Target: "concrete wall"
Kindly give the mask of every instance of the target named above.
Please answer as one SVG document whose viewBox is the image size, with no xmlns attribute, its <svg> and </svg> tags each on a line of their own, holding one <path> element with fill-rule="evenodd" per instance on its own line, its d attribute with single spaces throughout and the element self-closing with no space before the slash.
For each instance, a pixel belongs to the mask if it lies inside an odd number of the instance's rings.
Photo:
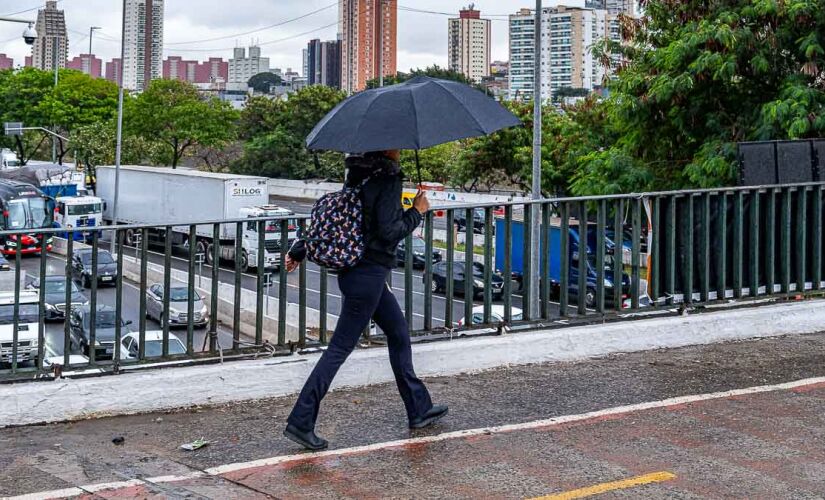
<svg viewBox="0 0 825 500">
<path fill-rule="evenodd" d="M 821 300 L 731 310 L 685 316 L 660 318 L 504 335 L 499 337 L 467 338 L 415 345 L 413 350 L 417 372 L 422 376 L 442 376 L 485 370 L 503 366 L 578 360 L 621 352 L 630 352 L 765 337 L 825 331 L 825 308 Z M 46 383 L 20 383 L 0 386 L 0 426 L 31 424 L 186 407 L 194 405 L 236 402 L 296 394 L 319 358 L 318 353 L 280 358 L 232 362 L 218 365 L 196 366 L 124 373 L 115 380 L 113 376 L 73 380 L 64 379 Z M 393 378 L 385 348 L 356 350 L 337 376 L 334 388 L 363 386 L 391 382 Z M 129 391 L 121 390 L 128 384 Z"/>
</svg>

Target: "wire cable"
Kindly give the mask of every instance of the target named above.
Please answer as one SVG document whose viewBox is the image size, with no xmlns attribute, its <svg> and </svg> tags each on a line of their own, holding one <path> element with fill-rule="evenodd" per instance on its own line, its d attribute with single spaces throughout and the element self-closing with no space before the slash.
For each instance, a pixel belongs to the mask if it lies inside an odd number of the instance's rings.
<svg viewBox="0 0 825 500">
<path fill-rule="evenodd" d="M 1 15 L 0 16 L 5 17 L 9 17 L 29 12 L 37 10 L 43 9 L 42 5 L 42 1 L 41 4 L 37 5 L 37 6 L 16 12 L 7 14 L 3 14 Z M 57 3 L 61 3 L 65 0 L 57 0 Z"/>
</svg>

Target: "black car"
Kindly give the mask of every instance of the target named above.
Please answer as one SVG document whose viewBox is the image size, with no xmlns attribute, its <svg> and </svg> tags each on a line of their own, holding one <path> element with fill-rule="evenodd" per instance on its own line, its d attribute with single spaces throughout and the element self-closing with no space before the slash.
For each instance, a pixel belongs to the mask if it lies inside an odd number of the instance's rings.
<svg viewBox="0 0 825 500">
<path fill-rule="evenodd" d="M 472 225 L 474 233 L 483 233 L 485 228 L 485 211 L 481 208 L 475 208 L 473 211 L 473 216 Z M 468 224 L 466 214 L 466 210 L 456 210 L 455 215 L 455 221 L 458 231 L 466 231 Z"/>
<path fill-rule="evenodd" d="M 414 269 L 423 269 L 426 264 L 426 245 L 424 240 L 419 237 L 412 237 L 412 243 L 413 253 L 412 257 Z M 402 240 L 397 249 L 397 262 L 399 267 L 402 267 L 406 265 L 406 255 L 405 244 L 406 240 Z M 442 258 L 441 254 L 438 251 L 432 250 L 431 262 L 434 264 L 440 262 Z"/>
<path fill-rule="evenodd" d="M 447 262 L 440 262 L 433 266 L 432 282 L 430 284 L 432 292 L 442 292 L 446 290 L 447 282 Z M 484 275 L 484 265 L 477 262 L 473 264 L 473 297 L 478 298 L 482 297 L 485 290 Z M 453 284 L 454 292 L 458 295 L 463 295 L 465 288 L 465 263 L 456 261 L 453 265 Z M 493 299 L 501 298 L 503 291 L 504 280 L 499 272 L 492 273 L 491 288 Z"/>
<path fill-rule="evenodd" d="M 116 322 L 117 318 L 115 309 L 105 305 L 98 305 L 96 309 L 95 328 L 95 351 L 96 359 L 112 358 L 114 351 Z M 90 305 L 86 304 L 71 310 L 69 317 L 70 325 L 70 349 L 78 350 L 89 356 L 89 349 L 92 311 Z M 121 335 L 124 336 L 131 332 L 126 327 L 133 322 L 121 320 Z"/>
<path fill-rule="evenodd" d="M 84 248 L 74 252 L 71 265 L 72 273 L 72 277 L 86 288 L 91 288 L 92 282 L 92 276 L 96 274 L 98 284 L 103 285 L 115 285 L 118 278 L 117 273 L 117 265 L 111 254 L 105 250 L 98 250 L 97 272 L 93 274 L 92 265 L 92 249 L 88 248 Z"/>
<path fill-rule="evenodd" d="M 66 280 L 65 276 L 54 275 L 50 276 L 46 276 L 43 280 L 35 279 L 30 283 L 30 288 L 40 290 L 44 297 L 45 307 L 45 318 L 47 321 L 54 320 L 61 320 L 65 318 L 67 309 L 66 302 Z M 86 298 L 77 287 L 73 281 L 70 282 L 71 290 L 71 308 L 76 308 L 88 302 Z"/>
</svg>

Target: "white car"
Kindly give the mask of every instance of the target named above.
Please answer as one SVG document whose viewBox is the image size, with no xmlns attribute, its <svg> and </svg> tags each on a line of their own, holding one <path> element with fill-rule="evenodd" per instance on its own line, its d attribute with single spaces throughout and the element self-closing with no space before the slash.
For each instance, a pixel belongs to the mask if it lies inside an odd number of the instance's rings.
<svg viewBox="0 0 825 500">
<path fill-rule="evenodd" d="M 145 350 L 145 357 L 149 358 L 162 356 L 163 350 L 163 331 L 157 330 L 152 331 L 146 331 L 144 348 Z M 121 359 L 137 359 L 139 352 L 139 340 L 140 336 L 139 332 L 131 332 L 124 336 L 121 341 Z M 186 353 L 186 346 L 175 334 L 169 333 L 169 347 L 168 351 L 169 355 L 178 355 Z"/>
<path fill-rule="evenodd" d="M 505 310 L 503 305 L 499 304 L 493 304 L 491 307 L 490 323 L 493 324 L 504 322 Z M 483 324 L 484 312 L 484 306 L 475 306 L 472 311 L 472 325 L 479 325 Z M 511 307 L 511 320 L 515 322 L 523 320 L 523 314 L 522 310 L 516 307 Z M 458 323 L 458 327 L 464 327 L 466 323 L 466 318 L 462 318 Z"/>
</svg>

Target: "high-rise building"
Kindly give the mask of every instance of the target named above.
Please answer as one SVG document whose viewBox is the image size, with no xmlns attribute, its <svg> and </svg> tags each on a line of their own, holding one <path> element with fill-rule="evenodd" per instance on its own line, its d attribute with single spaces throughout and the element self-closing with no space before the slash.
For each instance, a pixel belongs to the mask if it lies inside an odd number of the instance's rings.
<svg viewBox="0 0 825 500">
<path fill-rule="evenodd" d="M 93 54 L 80 54 L 67 63 L 67 68 L 74 69 L 83 72 L 95 78 L 102 78 L 102 66 L 103 68 L 102 60 L 98 58 Z"/>
<path fill-rule="evenodd" d="M 126 0 L 125 25 L 125 39 L 123 69 L 124 73 L 123 78 L 125 89 L 141 91 L 146 89 L 151 81 L 162 77 L 163 30 L 164 20 L 164 0 Z"/>
<path fill-rule="evenodd" d="M 245 84 L 254 76 L 258 74 L 270 71 L 270 63 L 269 58 L 261 57 L 261 51 L 260 46 L 249 46 L 248 55 L 245 48 L 239 47 L 234 49 L 233 58 L 229 60 L 228 71 L 228 78 L 227 82 L 233 84 Z"/>
<path fill-rule="evenodd" d="M 33 67 L 33 57 L 30 55 L 24 57 L 24 66 L 27 67 Z"/>
<path fill-rule="evenodd" d="M 47 70 L 53 70 L 55 64 L 61 68 L 65 68 L 67 63 L 69 42 L 66 25 L 64 11 L 57 8 L 57 1 L 50 0 L 46 2 L 45 8 L 38 11 L 35 29 L 38 35 L 32 47 L 32 65 L 38 69 Z"/>
<path fill-rule="evenodd" d="M 121 84 L 120 78 L 121 72 L 121 58 L 115 58 L 105 64 L 105 79 L 113 82 L 119 85 Z"/>
<path fill-rule="evenodd" d="M 341 41 L 330 41 L 322 42 L 318 39 L 310 41 L 307 48 L 304 51 L 306 55 L 305 70 L 304 75 L 307 80 L 307 85 L 324 85 L 330 87 L 337 88 L 341 88 Z"/>
<path fill-rule="evenodd" d="M 0 53 L 0 70 L 5 69 L 11 69 L 14 67 L 14 63 L 13 59 L 9 57 L 4 53 Z"/>
<path fill-rule="evenodd" d="M 480 11 L 474 9 L 474 4 L 470 4 L 468 8 L 460 10 L 459 18 L 449 18 L 448 47 L 449 69 L 463 74 L 472 81 L 479 82 L 485 77 L 489 76 L 490 62 L 490 35 L 491 22 L 487 19 L 482 19 Z"/>
<path fill-rule="evenodd" d="M 534 50 L 535 44 L 535 21 L 533 11 L 525 8 L 520 10 L 517 14 L 509 15 L 509 53 L 510 57 L 509 78 L 509 95 L 510 99 L 527 100 L 532 99 L 533 94 L 535 58 Z"/>
<path fill-rule="evenodd" d="M 398 4 L 397 0 L 341 0 L 339 4 L 339 35 L 341 42 L 342 61 L 341 76 L 341 88 L 350 93 L 365 89 L 368 81 L 382 74 L 386 76 L 397 74 L 397 14 Z"/>
<path fill-rule="evenodd" d="M 179 56 L 171 56 L 163 61 L 163 79 L 174 79 L 191 82 L 197 84 L 209 84 L 218 81 L 226 82 L 228 78 L 228 63 L 221 58 L 211 58 L 207 61 L 202 63 L 192 60 L 184 60 Z"/>
<path fill-rule="evenodd" d="M 609 71 L 594 58 L 591 49 L 595 43 L 604 38 L 619 42 L 618 17 L 602 9 L 559 6 L 542 9 L 540 72 L 542 76 L 541 99 L 550 99 L 555 91 L 561 88 L 592 89 L 601 86 Z M 534 56 L 535 38 L 533 11 L 525 9 L 510 17 L 510 63 L 509 90 L 511 98 L 530 99 L 533 95 Z"/>
</svg>

